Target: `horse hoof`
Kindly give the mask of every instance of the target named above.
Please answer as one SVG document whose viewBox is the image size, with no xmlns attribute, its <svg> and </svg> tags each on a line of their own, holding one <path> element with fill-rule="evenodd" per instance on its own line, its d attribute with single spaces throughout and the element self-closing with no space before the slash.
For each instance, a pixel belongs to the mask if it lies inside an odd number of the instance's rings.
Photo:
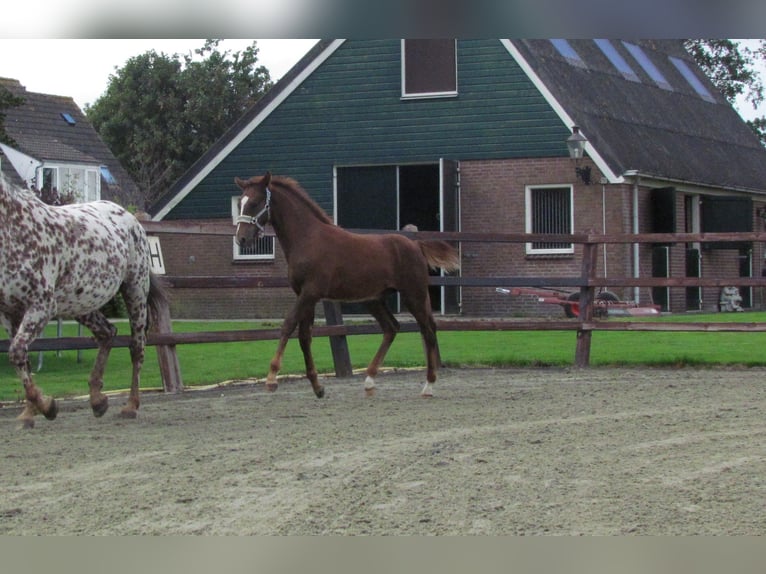
<svg viewBox="0 0 766 574">
<path fill-rule="evenodd" d="M 323 398 L 325 394 L 325 392 L 324 387 L 320 387 L 314 391 L 317 398 Z"/>
<path fill-rule="evenodd" d="M 43 413 L 46 419 L 50 420 L 54 420 L 57 416 L 58 412 L 58 405 L 55 399 L 51 399 L 49 404 L 47 410 Z"/>
<path fill-rule="evenodd" d="M 102 417 L 108 409 L 108 397 L 104 396 L 103 399 L 96 402 L 91 405 L 94 416 L 98 418 Z"/>
<path fill-rule="evenodd" d="M 270 392 L 275 392 L 278 388 L 278 383 L 274 382 L 273 383 L 269 382 L 268 381 L 265 385 L 266 390 Z"/>
<path fill-rule="evenodd" d="M 19 423 L 18 429 L 28 430 L 29 429 L 33 429 L 35 425 L 35 421 L 34 418 L 24 418 L 19 420 L 20 425 Z"/>
<path fill-rule="evenodd" d="M 120 417 L 124 419 L 136 419 L 137 417 L 137 412 L 135 409 L 131 409 L 123 408 L 120 413 Z"/>
<path fill-rule="evenodd" d="M 376 390 L 375 382 L 373 378 L 368 375 L 365 380 L 364 386 L 365 392 L 365 397 L 371 397 L 375 396 Z"/>
<path fill-rule="evenodd" d="M 427 382 L 423 388 L 421 392 L 421 397 L 426 398 L 432 398 L 433 396 L 433 392 L 431 384 Z"/>
</svg>

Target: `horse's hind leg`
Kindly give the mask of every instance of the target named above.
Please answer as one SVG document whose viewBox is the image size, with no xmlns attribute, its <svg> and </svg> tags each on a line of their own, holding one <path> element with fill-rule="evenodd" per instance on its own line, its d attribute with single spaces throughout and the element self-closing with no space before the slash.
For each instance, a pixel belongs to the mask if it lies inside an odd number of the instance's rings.
<svg viewBox="0 0 766 574">
<path fill-rule="evenodd" d="M 27 350 L 29 345 L 39 336 L 50 318 L 50 314 L 47 309 L 37 309 L 29 308 L 21 322 L 11 321 L 11 334 L 12 339 L 9 347 L 8 356 L 22 382 L 25 392 L 26 404 L 21 414 L 17 417 L 24 428 L 34 428 L 34 416 L 39 412 L 43 414 L 47 419 L 52 420 L 56 418 L 58 411 L 57 402 L 51 397 L 45 397 L 32 379 Z"/>
<path fill-rule="evenodd" d="M 136 418 L 140 403 L 139 389 L 140 383 L 140 377 L 145 355 L 146 335 L 148 324 L 147 292 L 141 286 L 140 281 L 136 281 L 131 284 L 125 283 L 121 289 L 121 293 L 125 302 L 130 320 L 131 332 L 130 354 L 132 365 L 132 375 L 130 393 L 126 404 L 122 409 L 119 415 L 125 418 Z"/>
<path fill-rule="evenodd" d="M 429 397 L 433 396 L 432 384 L 436 382 L 436 373 L 439 357 L 436 333 L 436 325 L 429 307 L 422 321 L 418 321 L 425 346 L 425 350 L 427 363 L 427 380 L 421 392 L 422 397 Z"/>
<path fill-rule="evenodd" d="M 75 318 L 77 321 L 91 330 L 98 345 L 98 353 L 90 375 L 89 381 L 90 403 L 93 413 L 97 417 L 101 417 L 108 410 L 108 397 L 102 393 L 103 383 L 103 377 L 114 337 L 116 336 L 117 330 L 115 326 L 111 324 L 103 313 L 99 311 L 95 311 Z"/>
<path fill-rule="evenodd" d="M 425 297 L 420 297 L 415 300 L 405 298 L 405 303 L 417 322 L 419 326 L 424 344 L 427 366 L 427 380 L 421 392 L 421 396 L 426 397 L 433 397 L 433 392 L 432 385 L 436 380 L 436 374 L 438 359 L 438 346 L 436 334 L 436 324 L 433 317 L 430 305 L 430 299 L 426 290 Z"/>
<path fill-rule="evenodd" d="M 377 300 L 366 303 L 367 309 L 379 324 L 383 332 L 383 339 L 379 348 L 366 370 L 365 391 L 367 396 L 373 396 L 375 393 L 375 378 L 384 359 L 400 328 L 399 323 L 386 305 L 384 300 Z"/>
</svg>

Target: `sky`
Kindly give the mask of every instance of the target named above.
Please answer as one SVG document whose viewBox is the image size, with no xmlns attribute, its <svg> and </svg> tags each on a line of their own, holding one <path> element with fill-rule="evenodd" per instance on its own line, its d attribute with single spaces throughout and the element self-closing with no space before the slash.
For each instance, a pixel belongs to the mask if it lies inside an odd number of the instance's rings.
<svg viewBox="0 0 766 574">
<path fill-rule="evenodd" d="M 85 104 L 92 104 L 105 92 L 109 82 L 109 76 L 129 59 L 152 49 L 171 55 L 176 53 L 186 54 L 204 45 L 204 39 L 3 39 L 0 43 L 0 77 L 16 79 L 31 92 L 72 97 L 84 112 Z M 272 81 L 276 82 L 316 44 L 316 39 L 260 39 L 256 41 L 259 49 L 258 62 L 269 70 Z M 219 44 L 219 50 L 242 51 L 254 41 L 250 39 L 226 39 Z"/>
<path fill-rule="evenodd" d="M 204 39 L 52 39 L 0 38 L 0 76 L 19 80 L 27 91 L 72 97 L 84 112 L 86 104 L 93 104 L 105 91 L 109 82 L 109 76 L 124 65 L 127 60 L 151 49 L 171 55 L 175 53 L 186 54 L 203 45 Z M 267 68 L 274 83 L 278 80 L 316 43 L 317 39 L 258 39 L 259 63 Z M 735 106 L 744 120 L 766 115 L 766 103 L 755 109 L 741 97 Z M 228 39 L 221 42 L 219 50 L 243 51 L 254 40 L 248 39 Z M 766 84 L 766 67 L 761 62 L 757 69 Z M 744 41 L 755 47 L 758 43 Z"/>
</svg>

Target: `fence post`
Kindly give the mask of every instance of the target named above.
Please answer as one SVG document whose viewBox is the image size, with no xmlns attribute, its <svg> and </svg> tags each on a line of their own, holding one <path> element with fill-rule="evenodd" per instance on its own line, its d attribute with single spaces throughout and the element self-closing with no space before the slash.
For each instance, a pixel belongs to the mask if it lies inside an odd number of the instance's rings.
<svg viewBox="0 0 766 574">
<path fill-rule="evenodd" d="M 593 307 L 595 288 L 589 285 L 589 281 L 595 272 L 596 266 L 597 250 L 598 244 L 589 241 L 583 244 L 583 255 L 581 276 L 583 283 L 580 289 L 579 304 L 579 320 L 581 324 L 581 328 L 577 332 L 577 340 L 575 358 L 575 367 L 589 367 L 592 330 L 582 328 L 583 324 L 591 322 L 593 318 Z"/>
<path fill-rule="evenodd" d="M 346 335 L 334 335 L 329 337 L 332 355 L 334 363 L 336 378 L 348 377 L 352 375 L 352 368 Z M 343 317 L 340 303 L 335 301 L 323 301 L 324 313 L 327 325 L 333 326 L 338 325 L 343 325 Z"/>
<path fill-rule="evenodd" d="M 163 385 L 164 392 L 169 393 L 175 393 L 183 390 L 183 385 L 179 363 L 176 351 L 176 345 L 156 345 L 160 373 Z M 152 330 L 161 333 L 172 333 L 172 325 L 169 306 L 166 302 L 159 302 L 156 324 L 152 326 Z"/>
</svg>

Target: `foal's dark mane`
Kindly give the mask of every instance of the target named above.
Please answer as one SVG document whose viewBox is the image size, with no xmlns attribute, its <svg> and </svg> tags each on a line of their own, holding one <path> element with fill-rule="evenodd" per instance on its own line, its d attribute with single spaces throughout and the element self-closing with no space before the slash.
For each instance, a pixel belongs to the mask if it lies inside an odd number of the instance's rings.
<svg viewBox="0 0 766 574">
<path fill-rule="evenodd" d="M 275 176 L 271 178 L 270 186 L 275 186 L 301 202 L 309 209 L 311 213 L 321 221 L 334 226 L 334 223 L 324 210 L 320 207 L 294 179 L 287 177 Z"/>
</svg>

